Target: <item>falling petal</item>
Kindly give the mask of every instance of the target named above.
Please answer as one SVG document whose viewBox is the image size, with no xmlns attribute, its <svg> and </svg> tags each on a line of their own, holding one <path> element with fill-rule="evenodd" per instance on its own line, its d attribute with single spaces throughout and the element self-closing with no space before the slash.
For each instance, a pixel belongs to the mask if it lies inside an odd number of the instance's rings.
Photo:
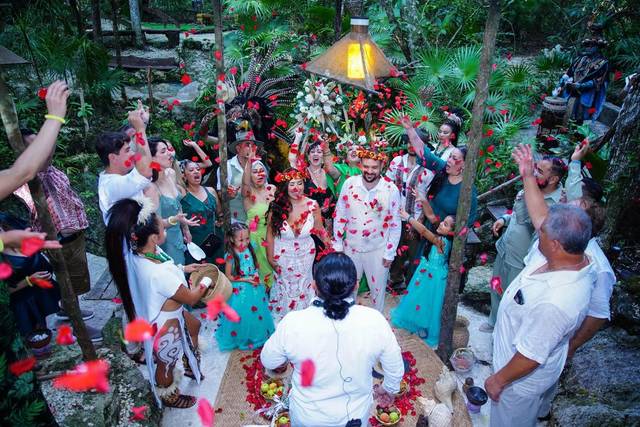
<svg viewBox="0 0 640 427">
<path fill-rule="evenodd" d="M 301 364 L 301 387 L 308 387 L 312 385 L 316 369 L 314 362 L 310 359 L 306 359 Z"/>
<path fill-rule="evenodd" d="M 127 324 L 124 335 L 125 340 L 129 342 L 142 342 L 149 339 L 153 336 L 153 330 L 151 325 L 145 320 L 141 318 L 138 318 Z"/>
<path fill-rule="evenodd" d="M 214 427 L 214 412 L 212 407 L 208 400 L 202 397 L 198 402 L 198 407 L 197 411 L 201 421 L 202 427 Z"/>
</svg>

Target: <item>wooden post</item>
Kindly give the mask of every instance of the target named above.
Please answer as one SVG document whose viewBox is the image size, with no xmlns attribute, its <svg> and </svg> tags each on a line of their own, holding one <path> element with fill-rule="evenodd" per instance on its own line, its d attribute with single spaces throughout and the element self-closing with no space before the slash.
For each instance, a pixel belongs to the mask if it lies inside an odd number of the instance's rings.
<svg viewBox="0 0 640 427">
<path fill-rule="evenodd" d="M 92 360 L 97 358 L 95 350 L 91 342 L 84 324 L 76 295 L 70 282 L 65 260 L 60 250 L 49 250 L 48 254 L 52 262 L 60 289 L 64 309 L 69 315 L 75 336 L 81 349 L 84 360 Z M 18 156 L 26 148 L 19 129 L 19 122 L 14 103 L 2 75 L 0 73 L 0 113 L 8 138 L 9 143 Z M 36 207 L 39 221 L 42 226 L 43 231 L 47 233 L 47 240 L 57 240 L 57 232 L 50 215 L 41 183 L 37 176 L 29 184 L 29 188 Z"/>
<path fill-rule="evenodd" d="M 220 184 L 221 191 L 219 196 L 221 200 L 223 216 L 223 225 L 225 233 L 229 230 L 231 217 L 230 218 L 229 200 L 227 180 L 228 175 L 227 160 L 227 142 L 226 125 L 225 104 L 222 98 L 222 88 L 220 84 L 216 84 L 216 111 L 218 130 Z M 224 46 L 222 16 L 222 0 L 212 0 L 215 30 L 215 49 L 220 52 L 219 56 L 213 55 L 220 58 L 216 60 L 216 72 L 218 76 L 225 76 L 224 59 Z"/>
<path fill-rule="evenodd" d="M 472 112 L 472 123 L 467 148 L 467 152 L 456 217 L 455 235 L 450 257 L 447 284 L 441 318 L 441 328 L 437 352 L 442 361 L 446 362 L 452 351 L 453 330 L 457 313 L 458 295 L 461 276 L 460 268 L 463 260 L 466 235 L 461 235 L 461 229 L 466 228 L 470 209 L 472 189 L 476 173 L 480 143 L 482 138 L 483 113 L 488 93 L 488 87 L 491 71 L 491 61 L 495 48 L 495 44 L 500 18 L 500 0 L 489 0 L 489 6 L 483 40 L 483 46 L 480 61 L 480 67 L 477 78 L 476 91 Z"/>
<path fill-rule="evenodd" d="M 342 18 L 343 0 L 335 0 L 335 8 L 336 12 L 334 20 L 334 43 L 340 39 L 342 31 Z"/>
<path fill-rule="evenodd" d="M 152 70 L 150 66 L 148 66 L 147 69 L 147 75 L 148 95 L 148 99 L 149 111 L 152 116 L 154 112 L 153 96 L 152 83 Z"/>
<path fill-rule="evenodd" d="M 142 31 L 140 10 L 138 0 L 129 0 L 129 4 L 131 21 L 132 30 L 135 36 L 135 44 L 138 48 L 144 44 L 143 32 Z"/>
</svg>

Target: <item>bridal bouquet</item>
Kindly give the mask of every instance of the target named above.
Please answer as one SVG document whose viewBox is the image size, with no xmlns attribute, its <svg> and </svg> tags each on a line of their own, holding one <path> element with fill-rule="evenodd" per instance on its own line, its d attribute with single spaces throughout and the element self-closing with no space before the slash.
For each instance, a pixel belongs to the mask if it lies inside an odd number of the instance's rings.
<svg viewBox="0 0 640 427">
<path fill-rule="evenodd" d="M 338 135 L 336 123 L 340 120 L 340 109 L 344 102 L 343 96 L 339 94 L 338 88 L 336 82 L 328 82 L 322 79 L 318 80 L 307 79 L 304 84 L 303 90 L 298 92 L 296 98 L 297 105 L 293 114 L 297 124 L 292 129 L 302 128 L 307 134 L 309 129 L 314 128 L 319 130 L 323 133 L 332 133 Z"/>
</svg>

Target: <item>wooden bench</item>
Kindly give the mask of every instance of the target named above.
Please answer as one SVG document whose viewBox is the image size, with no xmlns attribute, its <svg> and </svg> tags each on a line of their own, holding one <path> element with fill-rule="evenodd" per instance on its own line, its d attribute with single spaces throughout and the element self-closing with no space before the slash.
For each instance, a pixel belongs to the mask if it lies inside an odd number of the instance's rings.
<svg viewBox="0 0 640 427">
<path fill-rule="evenodd" d="M 121 63 L 123 69 L 135 70 L 151 68 L 157 70 L 165 71 L 174 69 L 179 66 L 176 58 L 145 58 L 132 55 L 121 56 Z M 109 66 L 114 68 L 118 66 L 116 57 L 112 56 L 109 63 Z"/>
</svg>

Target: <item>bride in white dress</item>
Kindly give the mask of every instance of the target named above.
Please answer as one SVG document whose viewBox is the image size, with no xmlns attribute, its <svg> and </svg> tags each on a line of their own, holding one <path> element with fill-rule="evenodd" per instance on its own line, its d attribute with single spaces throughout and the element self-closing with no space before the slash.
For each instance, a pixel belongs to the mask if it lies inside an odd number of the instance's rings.
<svg viewBox="0 0 640 427">
<path fill-rule="evenodd" d="M 320 209 L 316 201 L 304 196 L 304 173 L 294 169 L 290 169 L 276 177 L 278 184 L 275 199 L 271 202 L 267 215 L 267 257 L 275 273 L 275 279 L 270 295 L 270 305 L 274 319 L 279 322 L 289 311 L 304 309 L 309 306 L 315 294 L 311 286 L 312 278 L 312 268 L 316 253 L 315 245 L 311 234 L 315 234 L 326 244 L 330 243 L 323 225 Z"/>
</svg>

